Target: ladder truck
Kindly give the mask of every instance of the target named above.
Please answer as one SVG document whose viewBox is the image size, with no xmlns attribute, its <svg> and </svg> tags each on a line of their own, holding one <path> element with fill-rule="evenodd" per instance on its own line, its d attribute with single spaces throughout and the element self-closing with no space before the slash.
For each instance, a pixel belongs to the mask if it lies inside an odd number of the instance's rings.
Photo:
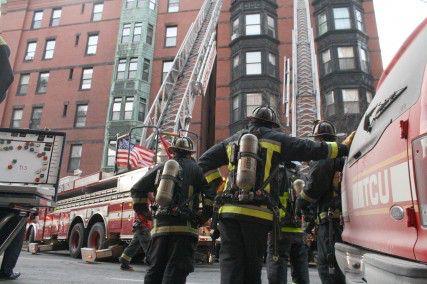
<svg viewBox="0 0 427 284">
<path fill-rule="evenodd" d="M 149 170 L 148 166 L 118 174 L 111 174 L 100 172 L 82 178 L 72 177 L 65 177 L 60 182 L 57 202 L 54 210 L 44 209 L 39 210 L 38 216 L 27 224 L 26 236 L 29 243 L 42 242 L 49 244 L 48 249 L 68 245 L 69 254 L 76 258 L 81 257 L 81 249 L 85 247 L 100 250 L 117 243 L 130 241 L 133 235 L 132 230 L 134 215 L 130 193 L 131 187 Z M 216 28 L 223 0 L 205 0 L 197 16 L 189 29 L 168 73 L 151 105 L 144 122 L 144 126 L 140 128 L 138 142 L 148 148 L 158 149 L 157 145 L 158 135 L 162 133 L 182 133 L 188 135 L 193 109 L 197 96 L 205 94 L 216 57 Z M 199 247 L 205 248 L 203 255 L 207 261 L 210 243 L 209 231 L 201 227 L 199 241 Z M 156 157 L 162 156 L 156 152 Z M 33 247 L 34 253 L 38 250 Z"/>
</svg>

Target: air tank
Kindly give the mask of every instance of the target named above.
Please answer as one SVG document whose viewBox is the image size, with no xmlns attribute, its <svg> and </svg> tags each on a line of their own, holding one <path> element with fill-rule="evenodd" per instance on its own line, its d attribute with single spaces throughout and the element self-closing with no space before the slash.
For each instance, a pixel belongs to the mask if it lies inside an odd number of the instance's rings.
<svg viewBox="0 0 427 284">
<path fill-rule="evenodd" d="M 243 135 L 240 140 L 239 145 L 239 158 L 237 167 L 236 182 L 237 187 L 245 191 L 248 191 L 255 187 L 256 181 L 257 159 L 255 158 L 258 152 L 258 140 L 256 136 L 248 133 Z"/>
<path fill-rule="evenodd" d="M 177 161 L 171 159 L 166 162 L 163 168 L 162 174 L 157 191 L 155 199 L 157 204 L 163 207 L 167 206 L 171 203 L 174 191 L 175 182 L 173 178 L 176 178 L 178 175 L 180 167 Z"/>
</svg>

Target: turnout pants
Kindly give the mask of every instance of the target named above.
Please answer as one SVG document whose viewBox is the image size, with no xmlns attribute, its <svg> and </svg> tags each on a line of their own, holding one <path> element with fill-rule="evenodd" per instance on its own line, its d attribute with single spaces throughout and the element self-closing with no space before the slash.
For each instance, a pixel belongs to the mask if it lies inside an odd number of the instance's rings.
<svg viewBox="0 0 427 284">
<path fill-rule="evenodd" d="M 144 281 L 145 284 L 181 284 L 185 283 L 188 274 L 194 271 L 194 255 L 197 243 L 197 239 L 195 236 L 187 235 L 170 234 L 168 235 L 154 236 L 151 240 L 147 258 L 149 265 Z"/>
<path fill-rule="evenodd" d="M 242 283 L 246 284 L 257 283 L 261 283 L 261 272 L 263 263 L 263 259 L 266 249 L 268 232 L 271 228 L 271 226 L 254 222 L 239 220 L 232 218 L 221 218 L 219 221 L 219 228 L 221 237 L 220 260 L 221 284 L 238 284 Z"/>
<path fill-rule="evenodd" d="M 151 237 L 150 236 L 150 231 L 145 226 L 141 226 L 135 230 L 133 237 L 130 244 L 128 245 L 124 251 L 121 256 L 121 261 L 125 263 L 130 263 L 131 259 L 137 254 L 141 247 L 143 251 L 146 256 L 149 245 Z"/>
<path fill-rule="evenodd" d="M 21 251 L 24 239 L 25 231 L 25 225 L 23 228 L 13 240 L 5 251 L 2 263 L 1 268 L 0 274 L 7 276 L 11 275 L 16 264 Z M 1 229 L 0 236 L 0 244 L 2 244 L 10 234 L 19 222 L 22 217 L 18 216 L 19 212 L 16 212 L 16 215 L 10 219 L 8 223 Z M 4 209 L 0 208 L 0 221 L 4 218 L 10 213 L 15 211 L 8 209 Z"/>
<path fill-rule="evenodd" d="M 269 284 L 287 284 L 287 263 L 289 259 L 293 270 L 294 280 L 297 284 L 309 284 L 308 257 L 307 248 L 302 239 L 303 234 L 299 233 L 282 233 L 281 239 L 278 242 L 278 249 L 279 259 L 276 263 L 273 259 L 274 249 L 272 235 L 270 234 L 268 242 L 267 267 L 267 273 Z"/>
<path fill-rule="evenodd" d="M 317 245 L 318 257 L 317 262 L 319 275 L 323 284 L 336 284 L 345 283 L 345 277 L 341 271 L 338 265 L 335 257 L 334 244 L 337 242 L 341 241 L 342 228 L 338 220 L 333 220 L 333 235 L 331 240 L 329 234 L 329 222 L 325 221 L 319 225 L 318 233 L 317 238 Z M 334 273 L 329 275 L 328 254 L 332 253 L 334 264 Z"/>
</svg>

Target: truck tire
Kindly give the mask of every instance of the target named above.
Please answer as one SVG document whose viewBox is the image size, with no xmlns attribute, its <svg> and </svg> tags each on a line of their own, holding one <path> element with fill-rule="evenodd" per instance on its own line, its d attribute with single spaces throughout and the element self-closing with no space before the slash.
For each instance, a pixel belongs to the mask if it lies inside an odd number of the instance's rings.
<svg viewBox="0 0 427 284">
<path fill-rule="evenodd" d="M 89 248 L 102 249 L 106 247 L 106 239 L 105 228 L 103 222 L 96 222 L 91 228 L 88 235 L 87 242 L 87 247 Z"/>
<path fill-rule="evenodd" d="M 76 223 L 73 227 L 70 233 L 69 242 L 69 254 L 74 258 L 80 258 L 81 256 L 81 248 L 83 247 L 84 243 L 84 227 L 82 223 Z"/>
</svg>

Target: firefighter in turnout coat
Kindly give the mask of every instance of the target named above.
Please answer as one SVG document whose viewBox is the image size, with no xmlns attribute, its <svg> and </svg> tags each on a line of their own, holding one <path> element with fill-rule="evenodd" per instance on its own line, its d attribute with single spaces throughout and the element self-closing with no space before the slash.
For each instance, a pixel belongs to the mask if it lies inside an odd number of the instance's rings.
<svg viewBox="0 0 427 284">
<path fill-rule="evenodd" d="M 144 206 L 142 212 L 146 217 L 150 215 L 147 198 L 152 191 L 155 196 L 155 204 L 151 206 L 153 217 L 153 227 L 151 231 L 151 240 L 146 260 L 149 265 L 144 282 L 148 284 L 169 283 L 174 284 L 185 283 L 187 275 L 194 271 L 194 255 L 198 238 L 198 226 L 206 221 L 211 216 L 213 200 L 215 193 L 209 194 L 206 181 L 200 168 L 191 156 L 193 152 L 193 143 L 187 136 L 175 140 L 170 149 L 174 154 L 173 158 L 153 168 L 133 186 L 131 191 L 133 199 L 138 199 Z M 200 203 L 205 205 L 200 209 Z"/>
<path fill-rule="evenodd" d="M 312 161 L 310 164 L 310 171 L 307 185 L 297 200 L 297 207 L 304 212 L 308 211 L 310 205 L 317 204 L 317 221 L 319 224 L 317 235 L 317 248 L 318 256 L 317 261 L 319 274 L 323 284 L 334 284 L 345 283 L 344 276 L 339 268 L 335 258 L 334 247 L 335 242 L 341 241 L 342 226 L 340 221 L 341 211 L 341 195 L 339 181 L 339 177 L 345 162 L 344 158 L 329 159 L 331 158 L 318 161 Z M 327 121 L 321 121 L 313 128 L 313 135 L 317 141 L 330 143 L 336 141 L 335 127 Z"/>
<path fill-rule="evenodd" d="M 220 259 L 221 283 L 225 284 L 246 283 L 261 283 L 261 273 L 263 258 L 266 248 L 268 232 L 273 228 L 277 229 L 273 216 L 277 216 L 278 193 L 278 184 L 277 175 L 279 164 L 289 161 L 305 161 L 339 157 L 347 155 L 352 136 L 342 144 L 334 142 L 316 142 L 289 136 L 277 129 L 279 126 L 276 114 L 270 107 L 263 106 L 255 109 L 250 120 L 248 128 L 237 133 L 207 150 L 199 159 L 199 163 L 211 188 L 226 187 L 221 195 L 216 198 L 215 208 L 219 208 L 214 215 L 213 227 L 215 228 L 217 219 L 221 240 Z M 218 169 L 223 166 L 227 166 L 229 172 L 225 185 L 222 185 L 222 178 Z"/>
</svg>

